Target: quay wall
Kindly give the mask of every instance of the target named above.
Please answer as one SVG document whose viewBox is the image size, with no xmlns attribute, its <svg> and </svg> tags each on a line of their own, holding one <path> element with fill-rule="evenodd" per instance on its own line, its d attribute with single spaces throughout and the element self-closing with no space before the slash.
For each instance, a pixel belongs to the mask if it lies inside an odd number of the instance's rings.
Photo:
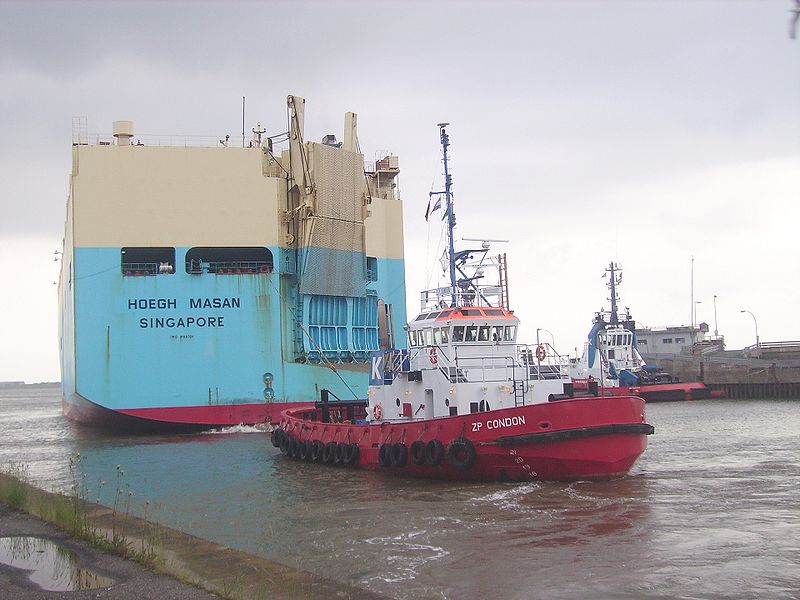
<svg viewBox="0 0 800 600">
<path fill-rule="evenodd" d="M 707 355 L 703 356 L 655 354 L 643 356 L 647 363 L 657 365 L 683 381 L 702 381 L 711 389 L 723 391 L 728 398 L 789 398 L 800 399 L 800 359 L 774 360 L 728 356 L 723 355 Z"/>
</svg>

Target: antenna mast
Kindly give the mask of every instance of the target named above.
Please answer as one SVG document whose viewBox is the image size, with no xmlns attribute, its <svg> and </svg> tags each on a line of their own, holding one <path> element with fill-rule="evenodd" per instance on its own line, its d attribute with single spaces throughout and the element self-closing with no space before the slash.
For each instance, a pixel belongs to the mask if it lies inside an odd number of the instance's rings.
<svg viewBox="0 0 800 600">
<path fill-rule="evenodd" d="M 611 305 L 610 324 L 615 325 L 619 323 L 618 314 L 618 307 L 617 309 L 618 296 L 616 292 L 616 285 L 620 283 L 620 278 L 618 274 L 619 268 L 612 260 L 609 265 L 608 269 L 606 269 L 610 276 L 610 280 L 608 284 L 611 293 L 610 296 Z"/>
<path fill-rule="evenodd" d="M 445 122 L 438 124 L 443 153 L 445 185 L 446 208 L 448 220 L 449 270 L 451 293 L 452 295 L 451 306 L 454 307 L 458 304 L 457 299 L 456 272 L 454 246 L 454 234 L 455 220 L 453 202 L 451 191 L 452 182 L 449 170 L 447 150 L 449 145 L 449 137 L 446 132 L 445 127 L 450 124 Z"/>
</svg>

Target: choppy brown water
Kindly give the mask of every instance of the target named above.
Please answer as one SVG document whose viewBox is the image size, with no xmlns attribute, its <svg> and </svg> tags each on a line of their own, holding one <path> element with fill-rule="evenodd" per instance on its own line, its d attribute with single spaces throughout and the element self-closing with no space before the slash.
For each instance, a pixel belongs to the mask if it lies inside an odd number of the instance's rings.
<svg viewBox="0 0 800 600">
<path fill-rule="evenodd" d="M 61 417 L 59 388 L 27 388 L 0 391 L 0 463 L 21 462 L 43 487 L 69 489 L 77 477 L 69 468 L 69 457 L 80 451 L 89 498 L 112 506 L 119 489 L 133 513 L 230 546 L 403 599 L 716 598 L 800 598 L 800 401 L 720 400 L 648 405 L 648 421 L 657 428 L 647 451 L 626 479 L 602 483 L 459 484 L 423 481 L 300 463 L 283 458 L 269 443 L 268 436 L 254 430 L 232 430 L 218 434 L 146 437 L 108 436 L 69 423 Z"/>
</svg>

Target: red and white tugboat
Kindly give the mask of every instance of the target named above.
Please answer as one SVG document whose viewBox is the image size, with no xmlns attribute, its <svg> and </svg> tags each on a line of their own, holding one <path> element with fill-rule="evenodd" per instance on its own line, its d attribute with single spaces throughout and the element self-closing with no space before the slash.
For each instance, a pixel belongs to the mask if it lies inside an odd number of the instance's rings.
<svg viewBox="0 0 800 600">
<path fill-rule="evenodd" d="M 575 391 L 585 391 L 598 395 L 623 395 L 632 394 L 642 397 L 646 402 L 696 400 L 722 396 L 722 392 L 712 391 L 703 382 L 682 382 L 659 367 L 647 364 L 639 352 L 636 334 L 636 324 L 627 308 L 623 318 L 618 315 L 618 296 L 617 289 L 621 281 L 621 268 L 612 261 L 606 270 L 611 304 L 610 311 L 601 311 L 596 314 L 584 348 L 583 355 L 570 366 L 570 373 Z"/>
<path fill-rule="evenodd" d="M 476 480 L 568 480 L 607 479 L 625 475 L 645 449 L 653 427 L 645 422 L 644 400 L 635 396 L 575 397 L 566 364 L 544 345 L 530 346 L 516 342 L 519 320 L 508 307 L 506 256 L 490 257 L 488 241 L 478 249 L 455 251 L 453 239 L 454 215 L 447 155 L 449 141 L 445 124 L 439 124 L 444 160 L 446 214 L 449 238 L 449 286 L 422 292 L 422 313 L 407 326 L 409 349 L 374 352 L 367 400 L 341 400 L 325 389 L 315 407 L 288 409 L 282 413 L 279 427 L 272 434 L 272 442 L 286 455 L 307 461 L 365 468 L 428 478 Z"/>
</svg>

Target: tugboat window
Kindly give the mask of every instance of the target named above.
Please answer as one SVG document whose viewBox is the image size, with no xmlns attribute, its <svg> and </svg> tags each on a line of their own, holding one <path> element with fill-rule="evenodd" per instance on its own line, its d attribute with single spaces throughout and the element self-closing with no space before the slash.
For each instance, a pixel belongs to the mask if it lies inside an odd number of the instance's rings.
<svg viewBox="0 0 800 600">
<path fill-rule="evenodd" d="M 504 341 L 514 341 L 515 339 L 516 330 L 516 326 L 506 326 L 505 329 L 505 334 Z"/>
<path fill-rule="evenodd" d="M 478 340 L 483 342 L 490 341 L 490 326 L 481 326 L 479 329 L 479 335 Z"/>
<path fill-rule="evenodd" d="M 466 342 L 473 342 L 477 341 L 477 334 L 478 326 L 468 326 L 466 329 Z"/>
<path fill-rule="evenodd" d="M 464 336 L 465 326 L 455 326 L 453 329 L 453 342 L 464 342 Z"/>
<path fill-rule="evenodd" d="M 145 276 L 173 274 L 175 269 L 175 249 L 170 247 L 122 247 L 121 252 L 121 269 L 124 276 Z"/>
<path fill-rule="evenodd" d="M 444 344 L 448 344 L 449 342 L 449 328 L 446 328 L 446 327 L 441 329 L 441 333 L 442 343 Z"/>
</svg>

